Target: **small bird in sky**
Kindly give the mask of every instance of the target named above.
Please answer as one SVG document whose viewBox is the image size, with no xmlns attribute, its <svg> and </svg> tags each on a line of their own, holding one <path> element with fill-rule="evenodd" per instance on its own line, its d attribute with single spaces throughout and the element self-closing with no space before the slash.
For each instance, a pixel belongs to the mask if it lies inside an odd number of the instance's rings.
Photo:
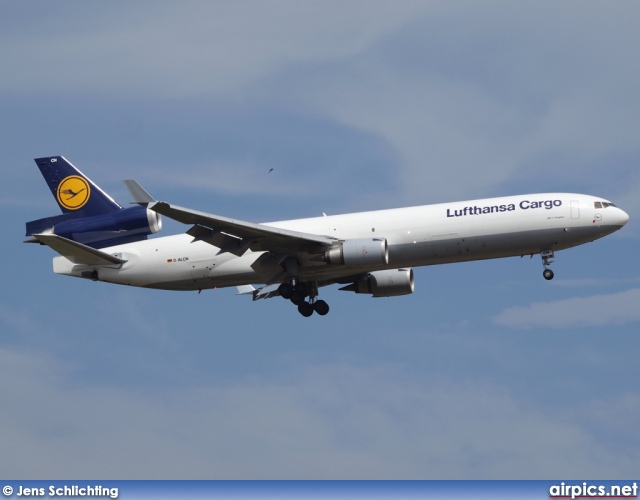
<svg viewBox="0 0 640 500">
<path fill-rule="evenodd" d="M 275 168 L 271 168 L 268 173 L 271 173 L 274 169 Z"/>
</svg>

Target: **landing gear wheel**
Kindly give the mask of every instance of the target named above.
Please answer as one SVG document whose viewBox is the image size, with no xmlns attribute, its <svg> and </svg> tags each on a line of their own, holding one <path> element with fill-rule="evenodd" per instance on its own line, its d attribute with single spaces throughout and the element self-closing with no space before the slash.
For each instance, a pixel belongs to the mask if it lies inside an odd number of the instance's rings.
<svg viewBox="0 0 640 500">
<path fill-rule="evenodd" d="M 289 283 L 283 283 L 278 287 L 278 291 L 280 295 L 281 296 L 285 299 L 289 299 L 292 297 L 294 289 L 293 288 Z"/>
<path fill-rule="evenodd" d="M 305 298 L 305 297 L 298 292 L 297 291 L 293 291 L 291 297 L 290 295 L 290 300 L 294 305 L 298 305 L 302 304 Z"/>
<path fill-rule="evenodd" d="M 546 250 L 542 250 L 540 254 L 542 258 L 544 269 L 543 273 L 543 277 L 547 280 L 552 280 L 554 276 L 553 272 L 548 266 L 553 263 L 553 260 L 549 260 L 554 258 L 554 252 L 550 248 Z"/>
<path fill-rule="evenodd" d="M 322 300 L 317 300 L 313 305 L 314 309 L 316 313 L 322 316 L 326 315 L 329 311 L 329 306 L 326 302 Z"/>
<path fill-rule="evenodd" d="M 313 305 L 307 302 L 303 302 L 298 305 L 298 310 L 301 315 L 305 317 L 309 317 L 313 314 L 314 310 L 314 309 Z"/>
</svg>

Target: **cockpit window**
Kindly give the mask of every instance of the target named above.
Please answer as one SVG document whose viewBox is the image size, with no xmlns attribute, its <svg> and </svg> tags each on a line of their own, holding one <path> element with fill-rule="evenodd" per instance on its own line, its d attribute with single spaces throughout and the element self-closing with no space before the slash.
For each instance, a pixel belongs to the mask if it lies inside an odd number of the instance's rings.
<svg viewBox="0 0 640 500">
<path fill-rule="evenodd" d="M 609 202 L 603 202 L 594 202 L 595 209 L 596 208 L 601 208 L 613 207 L 617 206 L 613 203 Z"/>
</svg>

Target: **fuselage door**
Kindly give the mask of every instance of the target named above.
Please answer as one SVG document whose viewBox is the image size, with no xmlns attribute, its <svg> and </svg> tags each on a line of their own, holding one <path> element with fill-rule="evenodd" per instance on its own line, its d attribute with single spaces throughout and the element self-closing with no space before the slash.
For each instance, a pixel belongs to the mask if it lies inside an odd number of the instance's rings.
<svg viewBox="0 0 640 500">
<path fill-rule="evenodd" d="M 571 201 L 571 218 L 574 219 L 579 219 L 580 217 L 580 202 L 575 200 Z"/>
</svg>

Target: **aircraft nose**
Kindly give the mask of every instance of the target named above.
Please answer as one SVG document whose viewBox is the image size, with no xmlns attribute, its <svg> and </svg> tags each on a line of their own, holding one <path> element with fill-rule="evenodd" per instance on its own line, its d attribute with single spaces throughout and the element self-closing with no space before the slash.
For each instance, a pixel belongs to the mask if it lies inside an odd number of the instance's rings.
<svg viewBox="0 0 640 500">
<path fill-rule="evenodd" d="M 620 227 L 622 227 L 627 223 L 629 219 L 629 215 L 624 211 L 620 209 L 618 209 L 618 213 L 616 217 L 616 223 L 620 225 Z"/>
</svg>

